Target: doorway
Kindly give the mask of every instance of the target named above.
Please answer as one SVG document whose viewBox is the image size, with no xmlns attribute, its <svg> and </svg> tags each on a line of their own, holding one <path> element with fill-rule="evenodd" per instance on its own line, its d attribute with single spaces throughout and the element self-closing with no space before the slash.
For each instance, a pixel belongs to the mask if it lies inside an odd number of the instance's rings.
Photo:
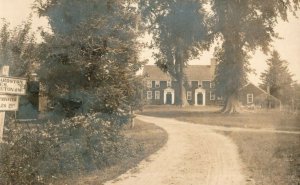
<svg viewBox="0 0 300 185">
<path fill-rule="evenodd" d="M 166 104 L 167 104 L 171 105 L 172 103 L 172 93 L 170 92 L 169 91 L 166 95 Z"/>
<path fill-rule="evenodd" d="M 197 96 L 197 105 L 203 105 L 203 93 L 198 93 Z"/>
</svg>

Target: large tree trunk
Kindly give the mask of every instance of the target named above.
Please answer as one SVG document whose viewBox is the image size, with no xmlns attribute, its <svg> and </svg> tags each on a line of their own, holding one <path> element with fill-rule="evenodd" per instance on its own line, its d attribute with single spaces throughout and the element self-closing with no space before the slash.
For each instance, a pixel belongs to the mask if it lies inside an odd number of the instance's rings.
<svg viewBox="0 0 300 185">
<path fill-rule="evenodd" d="M 230 114 L 239 113 L 240 111 L 239 101 L 238 100 L 237 95 L 233 95 L 235 94 L 231 95 L 230 95 L 226 98 L 224 106 L 221 110 L 221 113 Z"/>
<path fill-rule="evenodd" d="M 182 76 L 178 78 L 178 82 L 179 98 L 179 102 L 178 102 L 181 107 L 184 107 L 188 105 L 188 103 L 186 97 L 186 91 L 184 86 L 184 82 L 183 75 Z"/>
<path fill-rule="evenodd" d="M 186 97 L 186 91 L 184 85 L 184 65 L 183 54 L 181 50 L 179 49 L 177 49 L 176 56 L 176 62 L 178 65 L 179 69 L 177 70 L 178 82 L 179 98 L 179 102 L 178 102 L 181 107 L 187 106 L 188 104 Z"/>
</svg>

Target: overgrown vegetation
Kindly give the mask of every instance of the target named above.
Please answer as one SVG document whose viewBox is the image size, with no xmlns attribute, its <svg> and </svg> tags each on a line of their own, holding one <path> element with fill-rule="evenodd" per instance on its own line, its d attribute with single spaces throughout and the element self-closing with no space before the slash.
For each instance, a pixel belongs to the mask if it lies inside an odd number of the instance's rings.
<svg viewBox="0 0 300 185">
<path fill-rule="evenodd" d="M 85 116 L 78 116 L 71 119 L 66 119 L 60 123 L 24 124 L 11 123 L 7 124 L 5 135 L 5 142 L 1 146 L 1 167 L 0 171 L 1 177 L 0 184 L 48 184 L 65 176 L 69 176 L 76 175 L 97 169 L 103 169 L 115 164 L 125 158 L 133 156 L 140 150 L 139 146 L 133 146 L 130 141 L 120 134 L 121 127 L 112 123 L 111 121 L 105 121 L 97 115 L 89 115 Z"/>
<path fill-rule="evenodd" d="M 136 155 L 129 156 L 125 157 L 120 161 L 114 165 L 107 168 L 101 170 L 97 170 L 86 174 L 71 178 L 65 178 L 57 182 L 58 185 L 63 184 L 81 184 L 98 185 L 102 185 L 105 181 L 113 179 L 124 173 L 130 169 L 136 170 L 140 170 L 137 168 L 133 169 L 139 162 L 155 152 L 159 149 L 166 143 L 168 136 L 166 132 L 162 129 L 153 124 L 140 121 L 141 120 L 136 120 L 134 128 L 131 128 L 130 125 L 125 126 L 122 130 L 124 137 L 131 141 L 133 147 L 128 149 L 133 149 L 134 147 L 139 149 Z"/>
</svg>

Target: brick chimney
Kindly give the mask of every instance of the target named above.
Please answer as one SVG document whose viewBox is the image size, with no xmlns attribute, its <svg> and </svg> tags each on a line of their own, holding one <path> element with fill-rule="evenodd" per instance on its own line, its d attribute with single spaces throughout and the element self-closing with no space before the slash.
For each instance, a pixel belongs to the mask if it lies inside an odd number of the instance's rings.
<svg viewBox="0 0 300 185">
<path fill-rule="evenodd" d="M 212 77 L 213 79 L 215 75 L 215 71 L 217 63 L 217 62 L 216 58 L 212 58 L 211 61 L 210 73 Z"/>
</svg>

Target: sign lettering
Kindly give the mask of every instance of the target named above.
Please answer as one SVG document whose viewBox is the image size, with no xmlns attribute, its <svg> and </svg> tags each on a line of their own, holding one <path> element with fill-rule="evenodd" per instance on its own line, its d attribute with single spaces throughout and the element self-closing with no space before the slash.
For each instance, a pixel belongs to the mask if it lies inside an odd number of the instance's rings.
<svg viewBox="0 0 300 185">
<path fill-rule="evenodd" d="M 0 111 L 14 111 L 18 110 L 19 98 L 17 96 L 9 95 L 0 95 Z"/>
<path fill-rule="evenodd" d="M 0 93 L 3 94 L 10 94 L 21 95 L 25 95 L 26 93 L 26 81 L 25 79 L 17 78 L 6 77 L 0 76 Z"/>
</svg>

